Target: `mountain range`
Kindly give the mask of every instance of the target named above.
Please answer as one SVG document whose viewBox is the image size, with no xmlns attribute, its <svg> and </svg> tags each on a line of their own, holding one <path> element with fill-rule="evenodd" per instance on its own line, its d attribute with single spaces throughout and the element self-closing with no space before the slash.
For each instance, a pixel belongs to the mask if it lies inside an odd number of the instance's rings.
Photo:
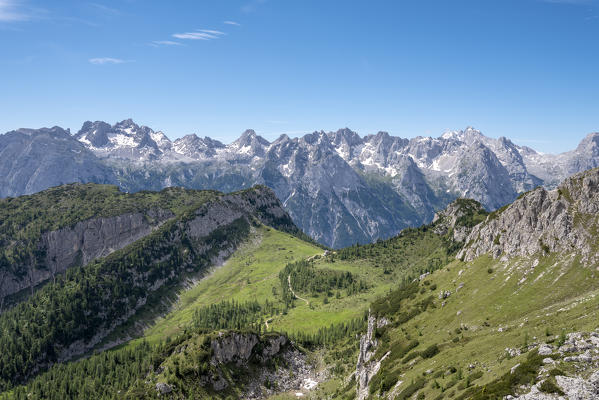
<svg viewBox="0 0 599 400">
<path fill-rule="evenodd" d="M 72 182 L 116 183 L 124 191 L 158 190 L 172 185 L 198 189 L 214 189 L 228 192 L 262 184 L 272 188 L 297 226 L 320 243 L 336 248 L 393 236 L 404 228 L 430 222 L 436 212 L 458 197 L 474 198 L 490 211 L 509 203 L 526 191 L 542 185 L 550 189 L 572 174 L 599 166 L 599 133 L 591 133 L 584 138 L 575 150 L 555 155 L 540 153 L 528 147 L 517 145 L 505 137 L 496 139 L 487 137 L 474 128 L 447 132 L 438 138 L 420 137 L 409 139 L 391 136 L 386 131 L 363 137 L 347 128 L 332 132 L 321 131 L 294 138 L 283 135 L 271 142 L 247 129 L 239 139 L 227 145 L 211 138 L 188 135 L 172 141 L 162 132 L 138 125 L 129 119 L 112 125 L 101 121 L 87 121 L 75 135 L 59 127 L 36 129 L 19 129 L 0 136 L 0 197 L 35 193 L 46 188 Z"/>
</svg>

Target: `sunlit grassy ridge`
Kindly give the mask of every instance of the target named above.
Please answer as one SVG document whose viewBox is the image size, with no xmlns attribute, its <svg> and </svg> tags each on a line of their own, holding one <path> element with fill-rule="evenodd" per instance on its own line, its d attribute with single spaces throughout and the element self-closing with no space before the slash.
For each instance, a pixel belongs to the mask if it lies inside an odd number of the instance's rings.
<svg viewBox="0 0 599 400">
<path fill-rule="evenodd" d="M 340 253 L 322 257 L 323 249 L 275 229 L 262 226 L 256 229 L 250 240 L 223 265 L 217 267 L 194 286 L 182 292 L 177 303 L 168 314 L 145 332 L 144 337 L 151 342 L 162 340 L 173 334 L 181 331 L 191 323 L 195 309 L 224 301 L 256 301 L 260 303 L 267 301 L 274 302 L 282 311 L 284 307 L 281 296 L 282 289 L 278 274 L 288 263 L 299 260 L 312 259 L 316 270 L 321 268 L 351 272 L 356 279 L 366 283 L 368 289 L 349 296 L 346 290 L 333 290 L 331 296 L 313 296 L 309 293 L 296 293 L 309 301 L 309 304 L 296 298 L 291 308 L 273 315 L 263 315 L 264 321 L 268 321 L 268 329 L 292 333 L 296 332 L 313 333 L 324 327 L 362 317 L 373 300 L 383 295 L 397 285 L 398 280 L 417 274 L 448 258 L 441 237 L 430 232 L 409 231 L 403 236 L 390 240 L 374 249 L 367 247 L 364 254 L 345 257 Z M 396 252 L 402 250 L 401 254 L 395 257 L 385 257 L 384 252 Z"/>
<path fill-rule="evenodd" d="M 144 337 L 150 341 L 162 340 L 171 335 L 182 330 L 191 323 L 195 309 L 226 300 L 246 301 L 251 300 L 262 302 L 268 299 L 273 300 L 273 287 L 278 288 L 278 272 L 289 262 L 310 257 L 322 253 L 323 249 L 285 233 L 263 226 L 256 229 L 249 241 L 221 266 L 214 267 L 212 271 L 196 285 L 182 292 L 178 301 L 171 312 L 160 320 L 145 333 Z"/>
<path fill-rule="evenodd" d="M 433 305 L 406 323 L 398 324 L 390 314 L 391 324 L 377 332 L 381 344 L 377 352 L 378 357 L 390 351 L 379 372 L 371 384 L 371 393 L 394 391 L 398 398 L 402 398 L 401 393 L 416 381 L 419 394 L 425 398 L 449 398 L 463 394 L 468 398 L 472 386 L 483 386 L 497 379 L 526 358 L 525 354 L 512 359 L 507 355 L 506 348 L 515 348 L 523 351 L 528 344 L 555 340 L 561 332 L 593 330 L 597 327 L 596 315 L 599 311 L 599 273 L 595 268 L 581 265 L 577 256 L 554 255 L 528 259 L 514 259 L 507 264 L 484 256 L 470 263 L 455 261 L 420 282 L 418 294 L 402 303 L 402 310 L 407 309 L 434 294 Z M 406 354 L 397 350 L 412 340 L 418 340 L 418 346 Z M 439 353 L 429 358 L 419 355 L 423 350 L 437 345 Z M 350 387 L 343 395 L 349 399 L 355 394 L 355 387 Z M 438 294 L 442 291 L 452 292 L 448 298 L 440 300 Z"/>
</svg>

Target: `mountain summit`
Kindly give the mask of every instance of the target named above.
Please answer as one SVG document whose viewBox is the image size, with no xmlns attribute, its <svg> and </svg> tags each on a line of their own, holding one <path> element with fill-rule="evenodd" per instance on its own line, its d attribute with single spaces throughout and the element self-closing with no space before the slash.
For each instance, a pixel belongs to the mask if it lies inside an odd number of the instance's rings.
<svg viewBox="0 0 599 400">
<path fill-rule="evenodd" d="M 59 128 L 16 131 L 0 136 L 0 171 L 4 172 L 0 196 L 10 196 L 32 193 L 57 184 L 72 182 L 118 183 L 122 189 L 132 192 L 145 189 L 158 190 L 169 186 L 234 191 L 260 183 L 271 187 L 300 228 L 322 243 L 336 248 L 358 242 L 363 243 L 392 236 L 404 228 L 430 222 L 436 212 L 458 197 L 468 197 L 477 200 L 490 212 L 514 200 L 519 194 L 539 186 L 555 188 L 560 181 L 573 174 L 599 165 L 599 133 L 589 134 L 575 150 L 556 155 L 538 153 L 533 149 L 516 145 L 507 138 L 489 138 L 475 128 L 446 132 L 438 138 L 427 137 L 401 138 L 381 132 L 363 137 L 348 128 L 332 132 L 320 131 L 294 138 L 283 135 L 271 143 L 249 128 L 238 139 L 227 145 L 210 138 L 187 135 L 172 142 L 165 134 L 128 119 L 112 125 L 101 121 L 87 121 L 74 136 Z M 25 157 L 32 145 L 43 139 L 46 149 L 42 157 Z"/>
</svg>

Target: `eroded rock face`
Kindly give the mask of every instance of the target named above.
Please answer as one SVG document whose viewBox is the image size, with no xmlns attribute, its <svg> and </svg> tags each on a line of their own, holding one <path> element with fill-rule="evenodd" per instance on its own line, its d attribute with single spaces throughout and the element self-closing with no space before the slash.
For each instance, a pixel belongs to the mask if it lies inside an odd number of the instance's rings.
<svg viewBox="0 0 599 400">
<path fill-rule="evenodd" d="M 458 258 L 470 261 L 483 254 L 490 254 L 495 258 L 510 258 L 516 256 L 528 256 L 541 252 L 567 251 L 576 249 L 587 261 L 591 255 L 591 244 L 594 239 L 593 230 L 596 225 L 599 212 L 599 169 L 594 169 L 574 176 L 568 179 L 555 190 L 548 191 L 543 188 L 538 188 L 526 194 L 500 212 L 490 214 L 486 221 L 476 226 L 467 238 L 468 245 L 458 254 Z"/>
<path fill-rule="evenodd" d="M 94 259 L 106 256 L 142 238 L 173 216 L 171 211 L 159 209 L 154 209 L 144 213 L 127 214 L 111 217 L 94 218 L 79 222 L 71 227 L 67 227 L 54 231 L 43 233 L 38 248 L 44 251 L 46 255 L 43 265 L 39 266 L 30 265 L 24 266 L 24 270 L 28 271 L 26 276 L 20 277 L 9 275 L 4 271 L 0 271 L 0 299 L 24 289 L 35 286 L 73 266 L 84 266 Z"/>
<path fill-rule="evenodd" d="M 212 339 L 210 343 L 211 355 L 210 363 L 212 368 L 208 374 L 200 378 L 201 386 L 209 386 L 216 391 L 221 391 L 231 386 L 243 385 L 243 399 L 261 399 L 280 392 L 310 390 L 314 388 L 324 377 L 321 373 L 316 373 L 312 365 L 307 362 L 306 356 L 293 345 L 285 335 L 279 334 L 268 334 L 261 336 L 254 333 L 229 331 L 220 333 L 218 337 Z M 234 364 L 236 368 L 246 371 L 249 377 L 246 381 L 240 382 L 238 376 L 231 376 L 222 373 L 221 365 Z M 278 368 L 272 368 L 272 360 L 277 360 Z"/>
<path fill-rule="evenodd" d="M 259 339 L 257 335 L 253 334 L 229 333 L 216 339 L 211 342 L 212 355 L 212 363 L 218 363 L 225 364 L 233 362 L 239 364 L 243 363 L 248 361 L 252 355 L 254 347 L 259 343 Z"/>
<path fill-rule="evenodd" d="M 366 333 L 360 339 L 360 347 L 355 376 L 357 383 L 357 400 L 365 400 L 369 394 L 369 384 L 372 378 L 376 375 L 380 368 L 382 361 L 389 355 L 389 351 L 379 360 L 372 359 L 376 352 L 378 341 L 374 338 L 375 328 L 386 326 L 386 319 L 382 319 L 378 320 L 374 315 L 369 314 L 368 321 L 368 328 Z"/>
</svg>

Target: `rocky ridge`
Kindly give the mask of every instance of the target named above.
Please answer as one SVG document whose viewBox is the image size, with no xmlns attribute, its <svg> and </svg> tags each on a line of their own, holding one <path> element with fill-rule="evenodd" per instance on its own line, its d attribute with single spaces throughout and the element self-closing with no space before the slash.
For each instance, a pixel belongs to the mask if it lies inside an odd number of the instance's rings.
<svg viewBox="0 0 599 400">
<path fill-rule="evenodd" d="M 378 342 L 374 335 L 376 328 L 381 328 L 387 325 L 388 321 L 384 318 L 377 319 L 374 315 L 369 314 L 367 332 L 361 336 L 360 341 L 359 351 L 355 374 L 355 379 L 357 383 L 356 392 L 356 400 L 365 400 L 369 395 L 369 384 L 371 380 L 379 371 L 381 364 L 390 352 L 385 353 L 379 360 L 373 359 L 378 346 Z"/>
<path fill-rule="evenodd" d="M 599 169 L 594 169 L 573 176 L 565 181 L 552 191 L 541 187 L 525 194 L 505 208 L 490 214 L 485 221 L 474 228 L 467 239 L 468 244 L 458 255 L 458 257 L 468 262 L 484 254 L 491 254 L 494 258 L 509 259 L 516 256 L 530 256 L 536 253 L 565 252 L 577 251 L 585 261 L 593 262 L 597 258 L 595 240 L 599 210 Z"/>
<path fill-rule="evenodd" d="M 3 196 L 31 193 L 52 185 L 67 182 L 97 182 L 118 183 L 126 191 L 158 190 L 168 186 L 234 191 L 257 184 L 264 184 L 272 188 L 299 227 L 318 241 L 332 247 L 343 247 L 357 242 L 364 243 L 393 236 L 404 228 L 430 222 L 436 212 L 457 197 L 475 198 L 489 211 L 512 201 L 521 193 L 542 185 L 553 188 L 557 182 L 576 172 L 599 165 L 599 133 L 589 134 L 575 150 L 557 155 L 545 155 L 515 144 L 506 138 L 493 139 L 470 127 L 464 130 L 447 132 L 438 138 L 422 137 L 407 139 L 392 136 L 385 132 L 363 137 L 347 128 L 332 132 L 316 132 L 295 138 L 282 135 L 271 143 L 249 129 L 238 139 L 227 145 L 212 139 L 191 134 L 171 142 L 162 132 L 125 120 L 112 125 L 99 121 L 87 121 L 75 136 L 64 135 L 54 140 L 72 147 L 73 151 L 54 144 L 41 159 L 48 161 L 42 170 L 36 157 L 22 160 L 26 147 L 20 135 L 38 135 L 35 130 L 20 130 L 0 137 L 0 171 L 6 168 Z M 64 170 L 59 166 L 61 162 L 68 166 Z M 79 169 L 69 166 L 79 162 Z"/>
<path fill-rule="evenodd" d="M 45 256 L 43 263 L 35 262 L 16 268 L 27 272 L 24 278 L 10 274 L 5 268 L 0 271 L 0 305 L 5 297 L 24 289 L 31 289 L 43 282 L 74 266 L 84 266 L 97 258 L 107 256 L 115 251 L 123 248 L 149 234 L 174 215 L 171 211 L 159 209 L 153 209 L 143 213 L 131 213 L 110 217 L 104 217 L 94 218 L 79 222 L 72 227 L 67 227 L 54 231 L 44 232 L 37 247 Z"/>
</svg>

